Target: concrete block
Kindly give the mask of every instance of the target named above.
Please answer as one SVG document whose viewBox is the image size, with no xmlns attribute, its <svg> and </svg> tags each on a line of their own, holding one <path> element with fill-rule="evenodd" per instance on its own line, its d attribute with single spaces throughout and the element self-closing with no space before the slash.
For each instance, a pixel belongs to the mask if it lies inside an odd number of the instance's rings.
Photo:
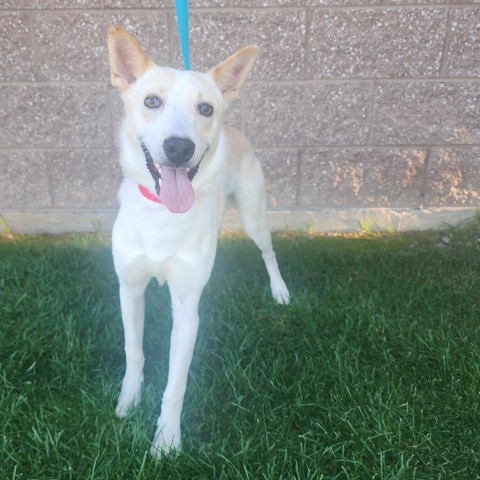
<svg viewBox="0 0 480 480">
<path fill-rule="evenodd" d="M 46 157 L 43 152 L 25 151 L 2 151 L 0 154 L 0 166 L 1 176 L 0 201 L 1 209 L 11 209 L 48 208 L 52 206 L 48 176 L 48 167 Z"/>
<path fill-rule="evenodd" d="M 228 108 L 224 118 L 224 123 L 241 131 L 242 129 L 242 99 L 238 97 L 233 103 L 232 102 Z"/>
<path fill-rule="evenodd" d="M 285 80 L 290 79 L 303 78 L 304 72 L 306 24 L 306 11 L 288 10 L 260 10 L 201 12 L 193 10 L 190 22 L 190 44 L 192 69 L 196 70 L 205 71 L 213 67 L 244 46 L 251 44 L 258 44 L 261 49 L 259 58 L 251 75 L 250 79 L 278 79 Z M 174 54 L 174 66 L 178 67 L 182 65 L 176 26 L 172 19 L 172 42 Z"/>
<path fill-rule="evenodd" d="M 109 82 L 109 70 L 107 48 L 107 30 L 109 25 L 116 24 L 123 27 L 133 35 L 153 60 L 161 64 L 168 64 L 169 54 L 167 15 L 156 12 L 118 12 L 114 10 L 104 10 L 96 12 L 87 12 L 43 13 L 35 16 L 36 39 L 38 51 L 38 60 L 41 79 L 45 80 L 66 81 L 100 81 Z"/>
<path fill-rule="evenodd" d="M 57 234 L 77 232 L 111 232 L 116 214 L 114 211 L 76 210 L 50 209 L 52 210 L 12 211 L 1 212 L 0 217 L 0 233 L 4 225 L 10 232 L 30 234 Z"/>
<path fill-rule="evenodd" d="M 389 207 L 418 208 L 420 204 L 424 174 L 426 151 L 419 149 L 371 149 L 344 149 L 330 148 L 319 150 L 308 150 L 302 153 L 299 201 L 300 205 L 307 208 L 324 207 Z"/>
<path fill-rule="evenodd" d="M 34 10 L 49 9 L 66 9 L 89 8 L 100 8 L 100 0 L 3 0 L 0 4 L 0 10 L 5 9 L 18 9 L 25 10 L 30 9 Z"/>
<path fill-rule="evenodd" d="M 118 91 L 115 87 L 108 85 L 108 94 L 109 108 L 111 113 L 113 137 L 115 146 L 118 146 L 118 134 L 124 114 L 123 102 Z"/>
<path fill-rule="evenodd" d="M 220 8 L 224 7 L 237 8 L 253 8 L 276 7 L 293 7 L 298 6 L 303 7 L 307 5 L 313 5 L 324 0 L 263 0 L 260 2 L 257 0 L 191 0 L 190 5 L 194 8 L 200 7 L 203 8 Z"/>
<path fill-rule="evenodd" d="M 369 83 L 350 83 L 327 84 L 293 83 L 289 84 L 263 83 L 247 85 L 244 96 L 246 121 L 245 132 L 257 147 L 308 147 L 333 144 L 362 144 L 366 142 L 368 131 L 368 120 L 373 90 Z"/>
<path fill-rule="evenodd" d="M 298 183 L 298 165 L 299 151 L 295 150 L 275 149 L 263 149 L 257 151 L 258 157 L 261 163 L 265 179 L 266 188 L 267 204 L 270 208 L 294 207 L 296 203 Z"/>
<path fill-rule="evenodd" d="M 440 1 L 436 0 L 262 0 L 260 3 L 259 0 L 191 0 L 190 5 L 194 8 L 198 7 L 207 8 L 217 8 L 221 7 L 240 8 L 280 7 L 333 7 L 376 6 L 384 6 L 391 7 L 409 5 L 427 5 L 443 3 L 452 4 L 464 4 L 479 3 L 480 0 L 444 0 Z M 143 0 L 133 0 L 140 2 Z"/>
<path fill-rule="evenodd" d="M 419 209 L 367 208 L 324 208 L 313 210 L 296 209 L 268 211 L 267 216 L 268 223 L 272 231 L 298 231 L 306 233 L 315 232 L 347 233 L 354 232 L 405 232 L 443 228 L 447 225 L 454 225 L 472 218 L 478 210 L 472 207 L 454 208 L 445 208 Z M 237 231 L 241 230 L 239 217 L 235 210 L 227 210 L 223 227 L 227 231 Z"/>
<path fill-rule="evenodd" d="M 0 40 L 2 47 L 2 52 L 0 62 L 0 82 L 11 81 L 33 81 L 35 77 L 34 70 L 33 49 L 30 40 L 31 29 L 27 15 L 22 13 L 13 13 L 15 14 L 0 15 Z"/>
<path fill-rule="evenodd" d="M 104 8 L 126 8 L 124 9 L 133 8 L 149 8 L 153 9 L 162 8 L 173 8 L 175 3 L 170 0 L 103 0 L 103 4 Z"/>
<path fill-rule="evenodd" d="M 321 232 L 344 233 L 364 231 L 369 232 L 386 231 L 390 232 L 399 231 L 403 232 L 408 231 L 443 228 L 446 224 L 453 225 L 471 219 L 478 211 L 475 207 L 457 208 L 409 209 L 402 210 L 377 208 L 351 209 L 289 210 L 267 211 L 267 222 L 273 231 Z M 5 211 L 0 214 L 0 233 L 3 226 L 15 233 L 46 233 L 85 232 L 111 232 L 116 213 L 112 210 L 71 210 Z M 240 217 L 235 209 L 227 209 L 223 225 L 223 232 L 241 231 Z"/>
<path fill-rule="evenodd" d="M 109 113 L 107 107 L 107 87 L 103 85 L 86 85 L 82 86 L 60 85 L 6 85 L 0 87 L 0 123 L 2 127 L 0 131 L 0 144 L 5 148 L 15 148 L 34 147 L 40 149 L 44 147 L 60 148 L 83 147 L 110 147 L 112 140 Z"/>
<path fill-rule="evenodd" d="M 447 11 L 443 9 L 417 9 L 372 9 L 316 10 L 313 14 L 310 38 L 310 58 L 308 64 L 308 72 L 311 78 L 346 77 L 428 77 L 439 73 L 442 52 L 446 31 Z"/>
<path fill-rule="evenodd" d="M 116 197 L 121 178 L 120 169 L 115 152 L 107 150 L 77 150 L 73 151 L 58 151 L 48 152 L 48 161 L 50 165 L 50 179 L 52 187 L 53 204 L 55 208 L 71 208 L 75 209 L 98 208 L 104 209 L 117 207 L 118 205 Z"/>
<path fill-rule="evenodd" d="M 480 147 L 457 147 L 453 148 L 445 147 L 432 149 L 427 180 L 426 199 L 426 206 L 430 207 L 457 206 L 478 206 L 480 202 Z"/>
<path fill-rule="evenodd" d="M 446 66 L 446 75 L 452 77 L 463 77 L 467 76 L 476 77 L 480 77 L 480 8 L 471 8 L 466 9 L 453 10 L 449 34 L 450 34 L 447 53 Z"/>
<path fill-rule="evenodd" d="M 371 141 L 376 144 L 407 144 L 414 145 L 437 144 L 467 144 L 480 143 L 480 123 L 478 119 L 480 100 L 480 84 L 473 82 L 442 82 L 422 82 L 388 83 L 378 85 L 376 93 L 374 115 L 372 122 Z"/>
</svg>

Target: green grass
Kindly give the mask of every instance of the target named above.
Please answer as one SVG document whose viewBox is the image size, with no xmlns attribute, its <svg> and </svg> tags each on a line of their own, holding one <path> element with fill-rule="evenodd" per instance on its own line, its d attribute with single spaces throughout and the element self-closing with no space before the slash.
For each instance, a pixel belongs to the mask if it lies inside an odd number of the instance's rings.
<svg viewBox="0 0 480 480">
<path fill-rule="evenodd" d="M 124 368 L 123 340 L 116 281 L 107 240 L 97 236 L 3 238 L 0 242 L 0 479 L 298 479 L 480 479 L 480 326 L 479 225 L 475 222 L 463 228 L 449 231 L 451 242 L 442 248 L 438 245 L 444 232 L 397 236 L 331 237 L 286 236 L 274 238 L 277 255 L 292 296 L 291 306 L 279 308 L 271 300 L 261 256 L 246 238 L 222 239 L 214 271 L 201 303 L 201 325 L 189 381 L 182 421 L 184 452 L 156 463 L 147 453 L 166 380 L 168 347 L 171 322 L 168 292 L 151 285 L 147 292 L 145 389 L 141 405 L 124 421 L 115 419 L 114 408 Z"/>
</svg>

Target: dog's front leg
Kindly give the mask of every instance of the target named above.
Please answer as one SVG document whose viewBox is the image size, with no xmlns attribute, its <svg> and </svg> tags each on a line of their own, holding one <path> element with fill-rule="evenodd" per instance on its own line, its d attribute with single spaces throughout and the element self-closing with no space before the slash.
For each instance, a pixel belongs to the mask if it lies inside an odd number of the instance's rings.
<svg viewBox="0 0 480 480">
<path fill-rule="evenodd" d="M 144 297 L 145 285 L 138 287 L 131 287 L 120 284 L 120 298 L 125 340 L 126 370 L 122 385 L 121 391 L 116 408 L 116 415 L 120 418 L 125 417 L 129 408 L 136 405 L 140 401 L 143 378 L 144 357 L 143 348 L 144 312 L 145 306 Z"/>
<path fill-rule="evenodd" d="M 160 457 L 169 453 L 174 450 L 179 450 L 181 445 L 181 439 L 180 422 L 184 396 L 186 389 L 188 373 L 192 358 L 199 324 L 198 307 L 201 292 L 189 291 L 182 295 L 178 295 L 170 286 L 172 301 L 173 324 L 171 336 L 168 379 L 162 401 L 161 414 L 157 422 L 157 427 L 151 451 L 152 455 Z"/>
</svg>

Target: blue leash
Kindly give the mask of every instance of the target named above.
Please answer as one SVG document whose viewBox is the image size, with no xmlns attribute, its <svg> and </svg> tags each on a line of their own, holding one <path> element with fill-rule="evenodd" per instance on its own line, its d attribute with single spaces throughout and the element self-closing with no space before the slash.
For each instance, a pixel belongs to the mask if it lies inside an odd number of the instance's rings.
<svg viewBox="0 0 480 480">
<path fill-rule="evenodd" d="M 188 0 L 175 0 L 175 4 L 177 20 L 177 25 L 180 44 L 181 51 L 185 70 L 190 70 L 189 38 L 189 28 L 188 5 Z"/>
</svg>

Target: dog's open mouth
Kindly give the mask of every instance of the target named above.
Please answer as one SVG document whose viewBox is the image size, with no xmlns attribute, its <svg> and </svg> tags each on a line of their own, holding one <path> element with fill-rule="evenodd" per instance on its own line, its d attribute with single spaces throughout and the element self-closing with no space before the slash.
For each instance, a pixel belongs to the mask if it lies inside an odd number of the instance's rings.
<svg viewBox="0 0 480 480">
<path fill-rule="evenodd" d="M 164 165 L 160 165 L 154 161 L 149 151 L 143 142 L 140 143 L 145 157 L 147 168 L 154 179 L 156 192 L 162 204 L 172 213 L 185 213 L 191 208 L 195 200 L 195 194 L 191 183 L 199 168 L 201 162 L 208 148 L 206 150 L 197 166 L 189 169 L 174 168 Z M 159 180 L 162 180 L 161 189 Z"/>
<path fill-rule="evenodd" d="M 159 194 L 160 199 L 167 209 L 173 213 L 185 213 L 192 207 L 195 197 L 189 173 L 189 170 L 164 166 L 159 166 L 157 170 L 161 176 L 162 182 Z"/>
</svg>

